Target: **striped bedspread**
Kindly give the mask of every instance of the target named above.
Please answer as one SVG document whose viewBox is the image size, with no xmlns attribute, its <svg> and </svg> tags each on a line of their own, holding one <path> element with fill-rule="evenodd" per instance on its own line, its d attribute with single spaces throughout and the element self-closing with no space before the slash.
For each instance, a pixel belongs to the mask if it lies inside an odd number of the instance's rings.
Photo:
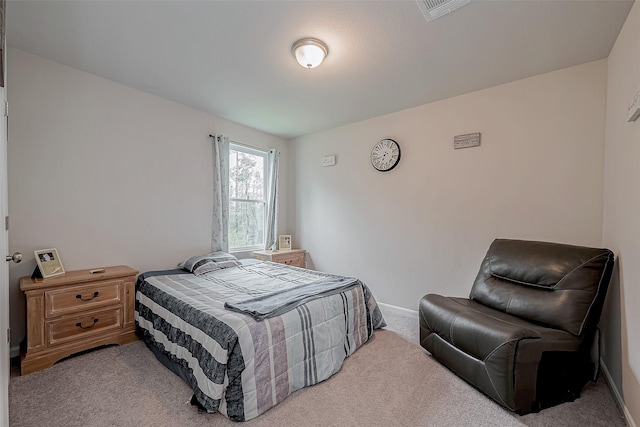
<svg viewBox="0 0 640 427">
<path fill-rule="evenodd" d="M 259 321 L 248 315 L 225 309 L 225 303 L 237 303 L 287 289 L 337 277 L 313 271 L 267 262 L 261 262 L 214 271 L 198 277 L 190 273 L 141 277 L 137 285 L 135 318 L 138 329 L 148 343 L 155 346 L 172 361 L 181 365 L 188 374 L 186 380 L 194 391 L 194 398 L 209 412 L 218 411 L 233 420 L 242 421 L 254 418 L 283 400 L 295 390 L 324 381 L 340 369 L 344 360 L 369 339 L 375 328 L 386 326 L 377 304 L 367 287 L 358 280 L 353 281 L 353 286 L 301 304 L 282 314 Z"/>
</svg>

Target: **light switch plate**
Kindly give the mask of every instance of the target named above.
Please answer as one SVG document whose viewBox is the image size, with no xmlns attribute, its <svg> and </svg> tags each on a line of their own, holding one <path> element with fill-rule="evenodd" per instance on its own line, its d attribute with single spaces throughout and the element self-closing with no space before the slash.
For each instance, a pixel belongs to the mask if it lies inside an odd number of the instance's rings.
<svg viewBox="0 0 640 427">
<path fill-rule="evenodd" d="M 334 155 L 330 155 L 328 156 L 324 156 L 322 159 L 322 166 L 325 167 L 334 166 L 336 163 L 336 156 Z"/>
</svg>

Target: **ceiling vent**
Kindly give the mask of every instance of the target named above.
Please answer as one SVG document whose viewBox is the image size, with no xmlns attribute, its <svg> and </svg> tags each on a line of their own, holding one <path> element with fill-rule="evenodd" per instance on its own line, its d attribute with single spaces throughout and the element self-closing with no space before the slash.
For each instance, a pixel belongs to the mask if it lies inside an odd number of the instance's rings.
<svg viewBox="0 0 640 427">
<path fill-rule="evenodd" d="M 427 21 L 432 21 L 443 16 L 448 14 L 457 9 L 470 3 L 472 0 L 416 0 Z"/>
</svg>

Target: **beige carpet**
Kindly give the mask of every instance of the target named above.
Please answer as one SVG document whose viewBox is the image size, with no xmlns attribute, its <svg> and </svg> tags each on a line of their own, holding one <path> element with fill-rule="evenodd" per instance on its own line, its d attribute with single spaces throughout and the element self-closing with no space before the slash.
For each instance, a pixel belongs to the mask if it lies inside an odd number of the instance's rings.
<svg viewBox="0 0 640 427">
<path fill-rule="evenodd" d="M 282 403 L 261 416 L 243 424 L 249 426 L 564 426 L 624 426 L 606 386 L 588 384 L 579 400 L 522 417 L 506 411 L 465 383 L 436 362 L 418 346 L 387 330 L 376 331 L 375 338 L 346 360 L 341 371 L 325 382 L 295 393 Z M 52 368 L 22 377 L 12 377 L 10 381 L 10 423 L 11 427 L 64 426 L 239 426 L 218 414 L 198 414 L 196 408 L 187 403 L 192 393 L 183 382 L 159 363 L 140 341 L 124 346 L 101 349 L 60 362 Z"/>
</svg>

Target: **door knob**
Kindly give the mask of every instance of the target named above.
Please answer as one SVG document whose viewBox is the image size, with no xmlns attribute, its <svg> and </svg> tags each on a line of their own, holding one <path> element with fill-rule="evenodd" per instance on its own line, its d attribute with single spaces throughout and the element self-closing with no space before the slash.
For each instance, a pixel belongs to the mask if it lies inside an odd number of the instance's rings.
<svg viewBox="0 0 640 427">
<path fill-rule="evenodd" d="M 11 255 L 7 255 L 6 258 L 6 260 L 7 262 L 12 261 L 16 263 L 20 263 L 22 260 L 23 255 L 19 252 L 15 252 Z"/>
</svg>

